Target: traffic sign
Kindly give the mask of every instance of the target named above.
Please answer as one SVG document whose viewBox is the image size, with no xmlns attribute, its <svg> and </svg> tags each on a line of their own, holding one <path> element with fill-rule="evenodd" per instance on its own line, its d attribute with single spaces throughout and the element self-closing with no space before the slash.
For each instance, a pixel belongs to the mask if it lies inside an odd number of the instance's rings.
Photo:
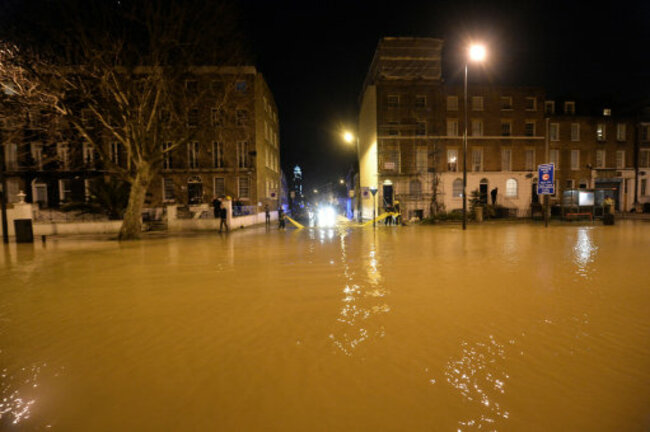
<svg viewBox="0 0 650 432">
<path fill-rule="evenodd" d="M 554 188 L 554 166 L 553 162 L 548 164 L 544 164 L 538 165 L 538 172 L 537 195 L 552 195 L 555 193 Z"/>
</svg>

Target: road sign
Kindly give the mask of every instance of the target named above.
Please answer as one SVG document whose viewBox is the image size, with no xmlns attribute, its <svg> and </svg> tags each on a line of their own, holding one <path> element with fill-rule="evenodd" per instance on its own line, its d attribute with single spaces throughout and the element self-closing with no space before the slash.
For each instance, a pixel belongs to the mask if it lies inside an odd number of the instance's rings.
<svg viewBox="0 0 650 432">
<path fill-rule="evenodd" d="M 544 164 L 538 165 L 538 172 L 537 195 L 552 195 L 555 193 L 554 188 L 554 166 L 553 162 L 548 164 Z"/>
<path fill-rule="evenodd" d="M 371 192 L 373 196 L 375 196 L 378 190 L 376 187 L 371 187 L 370 189 L 370 193 Z"/>
</svg>

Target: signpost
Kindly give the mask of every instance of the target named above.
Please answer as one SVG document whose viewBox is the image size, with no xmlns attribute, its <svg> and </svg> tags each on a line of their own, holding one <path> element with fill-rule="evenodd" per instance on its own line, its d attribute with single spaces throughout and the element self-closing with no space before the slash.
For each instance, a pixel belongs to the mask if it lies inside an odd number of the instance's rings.
<svg viewBox="0 0 650 432">
<path fill-rule="evenodd" d="M 538 165 L 538 172 L 537 195 L 544 195 L 544 213 L 545 227 L 548 227 L 548 195 L 553 195 L 555 192 L 554 169 L 554 163 L 549 163 Z"/>
<path fill-rule="evenodd" d="M 373 228 L 377 227 L 376 226 L 376 194 L 378 190 L 376 187 L 370 187 L 370 192 L 372 193 L 373 199 Z"/>
</svg>

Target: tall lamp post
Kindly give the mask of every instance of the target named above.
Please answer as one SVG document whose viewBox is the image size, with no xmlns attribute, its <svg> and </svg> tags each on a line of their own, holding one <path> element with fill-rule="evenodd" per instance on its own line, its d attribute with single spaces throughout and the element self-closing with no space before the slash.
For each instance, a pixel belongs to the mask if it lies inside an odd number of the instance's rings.
<svg viewBox="0 0 650 432">
<path fill-rule="evenodd" d="M 356 143 L 357 159 L 357 168 L 359 176 L 359 182 L 360 180 L 360 162 L 359 157 L 360 159 L 359 148 L 359 139 L 358 135 L 354 135 L 351 131 L 344 131 L 342 136 L 344 141 L 349 144 Z M 357 205 L 357 213 L 359 222 L 361 222 L 361 197 L 356 197 Z"/>
<path fill-rule="evenodd" d="M 462 216 L 463 214 L 462 229 L 466 230 L 467 212 L 467 201 L 466 197 L 467 175 L 467 152 L 468 130 L 468 67 L 469 61 L 480 62 L 484 61 L 486 54 L 485 46 L 474 44 L 469 47 L 468 57 L 465 62 L 464 85 L 464 124 L 463 147 L 463 192 L 462 190 L 463 201 Z"/>
</svg>

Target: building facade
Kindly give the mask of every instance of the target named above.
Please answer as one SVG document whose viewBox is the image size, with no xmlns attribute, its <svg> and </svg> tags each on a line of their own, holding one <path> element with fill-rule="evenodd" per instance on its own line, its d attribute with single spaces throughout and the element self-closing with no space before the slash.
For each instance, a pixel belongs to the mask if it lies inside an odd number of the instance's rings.
<svg viewBox="0 0 650 432">
<path fill-rule="evenodd" d="M 278 111 L 272 94 L 262 75 L 253 67 L 194 67 L 185 82 L 186 89 L 204 94 L 201 105 L 188 110 L 186 128 L 190 141 L 179 146 L 171 139 L 163 143 L 164 154 L 160 174 L 151 182 L 144 207 L 160 207 L 166 204 L 197 205 L 211 202 L 214 197 L 228 196 L 243 206 L 255 206 L 268 204 L 276 208 L 280 194 L 281 182 Z M 113 175 L 94 150 L 88 146 L 71 131 L 39 131 L 61 136 L 61 142 L 54 145 L 39 145 L 38 134 L 29 133 L 31 139 L 17 139 L 16 129 L 30 130 L 35 129 L 27 123 L 19 125 L 4 125 L 5 132 L 11 130 L 11 139 L 3 139 L 9 202 L 15 202 L 20 191 L 25 192 L 27 202 L 37 203 L 40 208 L 56 208 L 65 202 L 82 201 L 88 198 L 90 181 L 100 176 L 109 177 Z M 117 143 L 111 143 L 108 156 L 112 164 L 123 166 L 128 162 L 123 148 Z"/>
<path fill-rule="evenodd" d="M 554 162 L 557 170 L 556 194 L 550 202 L 560 203 L 562 190 L 575 188 L 611 190 L 620 210 L 628 211 L 633 207 L 635 182 L 639 191 L 637 199 L 642 202 L 647 194 L 646 172 L 635 170 L 637 157 L 642 167 L 645 163 L 647 139 L 637 140 L 639 126 L 633 117 L 613 117 L 611 108 L 605 108 L 600 115 L 585 115 L 576 110 L 576 101 L 548 101 L 544 88 L 470 85 L 468 91 L 467 195 L 486 203 L 496 197 L 496 204 L 511 209 L 519 216 L 529 216 L 539 201 L 536 191 L 538 164 Z M 427 38 L 383 38 L 379 43 L 362 91 L 358 130 L 362 213 L 364 218 L 372 217 L 374 199 L 368 190 L 378 188 L 376 203 L 378 210 L 398 202 L 406 218 L 429 216 L 434 208 L 450 211 L 462 208 L 463 181 L 464 87 L 446 84 L 441 75 L 442 40 Z"/>
</svg>

